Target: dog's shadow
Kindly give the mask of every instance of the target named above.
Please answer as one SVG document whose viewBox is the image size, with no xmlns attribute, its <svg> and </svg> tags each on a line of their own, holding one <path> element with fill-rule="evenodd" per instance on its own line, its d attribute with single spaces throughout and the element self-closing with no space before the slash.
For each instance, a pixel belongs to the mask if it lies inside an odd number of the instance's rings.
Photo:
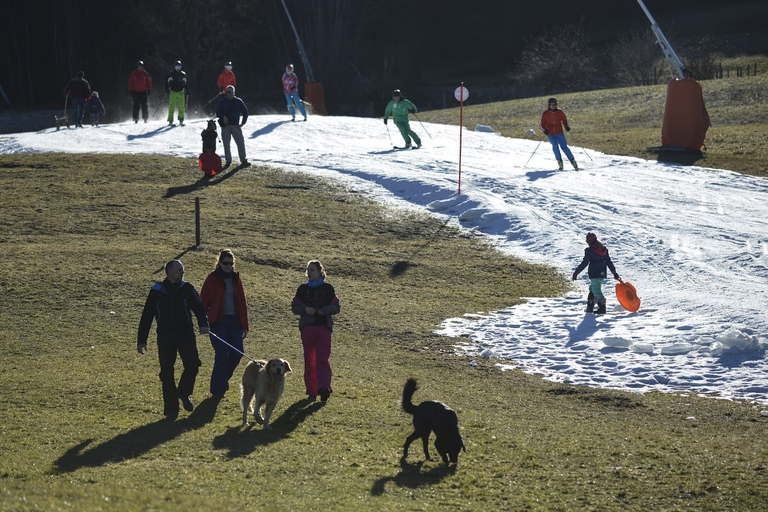
<svg viewBox="0 0 768 512">
<path fill-rule="evenodd" d="M 84 467 L 98 467 L 110 463 L 117 463 L 140 456 L 158 446 L 179 436 L 185 432 L 198 429 L 213 421 L 219 403 L 218 399 L 211 397 L 202 401 L 188 417 L 173 422 L 163 419 L 131 430 L 99 445 L 86 449 L 94 440 L 88 439 L 71 448 L 54 462 L 54 473 L 72 472 Z"/>
<path fill-rule="evenodd" d="M 458 466 L 455 464 L 446 465 L 442 463 L 425 471 L 421 471 L 425 461 L 420 461 L 413 464 L 408 463 L 405 459 L 401 458 L 400 461 L 401 470 L 394 476 L 383 477 L 376 480 L 370 491 L 371 495 L 376 496 L 384 495 L 386 484 L 393 481 L 398 487 L 418 488 L 437 484 L 447 477 L 455 474 Z"/>
<path fill-rule="evenodd" d="M 244 427 L 241 426 L 230 428 L 224 433 L 214 438 L 213 443 L 214 448 L 227 450 L 226 456 L 231 459 L 247 456 L 255 451 L 257 447 L 273 443 L 285 438 L 301 424 L 309 416 L 326 405 L 322 402 L 315 402 L 304 399 L 293 404 L 278 417 L 270 422 L 271 430 L 263 430 L 261 425 L 255 423 L 254 417 L 250 417 L 248 426 Z"/>
</svg>

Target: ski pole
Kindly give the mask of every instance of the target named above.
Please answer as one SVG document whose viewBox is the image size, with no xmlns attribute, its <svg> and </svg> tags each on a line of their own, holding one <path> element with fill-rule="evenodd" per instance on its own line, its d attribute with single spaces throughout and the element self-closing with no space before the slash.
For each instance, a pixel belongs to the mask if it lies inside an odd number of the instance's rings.
<svg viewBox="0 0 768 512">
<path fill-rule="evenodd" d="M 423 124 L 418 117 L 418 116 L 416 112 L 414 112 L 414 115 L 419 122 L 422 127 L 429 137 L 433 140 L 433 139 L 429 133 L 426 129 Z"/>
<path fill-rule="evenodd" d="M 203 110 L 220 96 L 224 93 L 220 92 L 218 94 L 201 107 L 201 110 Z"/>
<path fill-rule="evenodd" d="M 394 146 L 391 139 L 391 135 L 389 129 L 388 124 L 386 121 L 385 124 L 387 131 L 390 143 L 390 144 Z"/>
<path fill-rule="evenodd" d="M 209 331 L 209 334 L 225 344 L 240 354 L 253 362 L 257 362 L 255 360 L 247 355 L 246 354 L 230 344 L 226 341 L 217 335 L 212 331 Z"/>
<path fill-rule="evenodd" d="M 158 103 L 158 105 L 152 115 L 153 118 L 157 112 L 165 99 L 167 96 L 168 94 L 167 91 Z"/>
<path fill-rule="evenodd" d="M 538 148 L 543 141 L 540 141 L 537 145 L 534 151 L 531 155 L 528 160 L 524 166 L 525 167 L 526 167 L 538 149 Z"/>
<path fill-rule="evenodd" d="M 587 155 L 590 160 L 594 163 L 593 159 L 591 157 L 584 149 L 579 143 L 574 134 L 570 134 L 574 137 L 574 140 L 579 148 L 580 149 Z"/>
</svg>

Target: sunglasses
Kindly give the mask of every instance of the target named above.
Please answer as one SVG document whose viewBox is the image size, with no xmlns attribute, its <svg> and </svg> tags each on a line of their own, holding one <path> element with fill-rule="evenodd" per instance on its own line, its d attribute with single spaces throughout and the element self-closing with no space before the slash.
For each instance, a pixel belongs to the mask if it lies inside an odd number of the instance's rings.
<svg viewBox="0 0 768 512">
<path fill-rule="evenodd" d="M 220 261 L 220 265 L 225 265 L 229 266 L 234 264 L 234 262 L 232 261 Z"/>
</svg>

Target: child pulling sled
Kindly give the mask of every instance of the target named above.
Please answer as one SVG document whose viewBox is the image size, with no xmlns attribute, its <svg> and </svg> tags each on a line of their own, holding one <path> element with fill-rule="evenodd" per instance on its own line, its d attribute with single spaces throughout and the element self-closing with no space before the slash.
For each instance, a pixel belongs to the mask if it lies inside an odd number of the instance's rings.
<svg viewBox="0 0 768 512">
<path fill-rule="evenodd" d="M 586 312 L 591 313 L 602 314 L 606 314 L 606 300 L 602 292 L 602 284 L 607 275 L 607 269 L 611 269 L 614 279 L 619 280 L 620 279 L 612 262 L 608 253 L 608 249 L 599 241 L 594 233 L 588 233 L 586 236 L 586 241 L 589 247 L 585 249 L 583 260 L 575 270 L 572 276 L 572 280 L 576 280 L 581 271 L 588 267 L 588 275 L 590 279 L 590 285 Z M 595 301 L 598 305 L 598 310 L 594 311 Z"/>
</svg>

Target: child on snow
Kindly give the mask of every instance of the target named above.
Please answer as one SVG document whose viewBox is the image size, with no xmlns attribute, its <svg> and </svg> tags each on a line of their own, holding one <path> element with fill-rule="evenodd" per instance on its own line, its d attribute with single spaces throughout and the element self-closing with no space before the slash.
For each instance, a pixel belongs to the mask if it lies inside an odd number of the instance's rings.
<svg viewBox="0 0 768 512">
<path fill-rule="evenodd" d="M 105 115 L 105 109 L 103 104 L 99 97 L 99 93 L 96 91 L 91 92 L 91 96 L 86 103 L 86 109 L 90 116 L 90 122 L 91 126 L 99 126 L 99 115 Z"/>
<path fill-rule="evenodd" d="M 597 315 L 606 313 L 606 300 L 602 292 L 602 284 L 607 275 L 607 269 L 611 269 L 614 279 L 619 280 L 620 279 L 612 262 L 608 253 L 608 249 L 598 240 L 595 234 L 590 232 L 586 236 L 586 241 L 589 247 L 585 249 L 584 258 L 572 275 L 572 280 L 576 280 L 579 273 L 588 266 L 588 275 L 590 279 L 590 291 L 588 295 L 588 302 L 586 312 L 590 313 L 594 312 L 594 305 L 596 301 L 598 305 Z"/>
<path fill-rule="evenodd" d="M 216 128 L 216 122 L 213 120 L 209 120 L 208 123 L 207 128 L 202 131 L 201 135 L 203 143 L 202 150 L 203 153 L 209 152 L 210 153 L 216 153 L 216 144 L 218 136 Z"/>
</svg>

